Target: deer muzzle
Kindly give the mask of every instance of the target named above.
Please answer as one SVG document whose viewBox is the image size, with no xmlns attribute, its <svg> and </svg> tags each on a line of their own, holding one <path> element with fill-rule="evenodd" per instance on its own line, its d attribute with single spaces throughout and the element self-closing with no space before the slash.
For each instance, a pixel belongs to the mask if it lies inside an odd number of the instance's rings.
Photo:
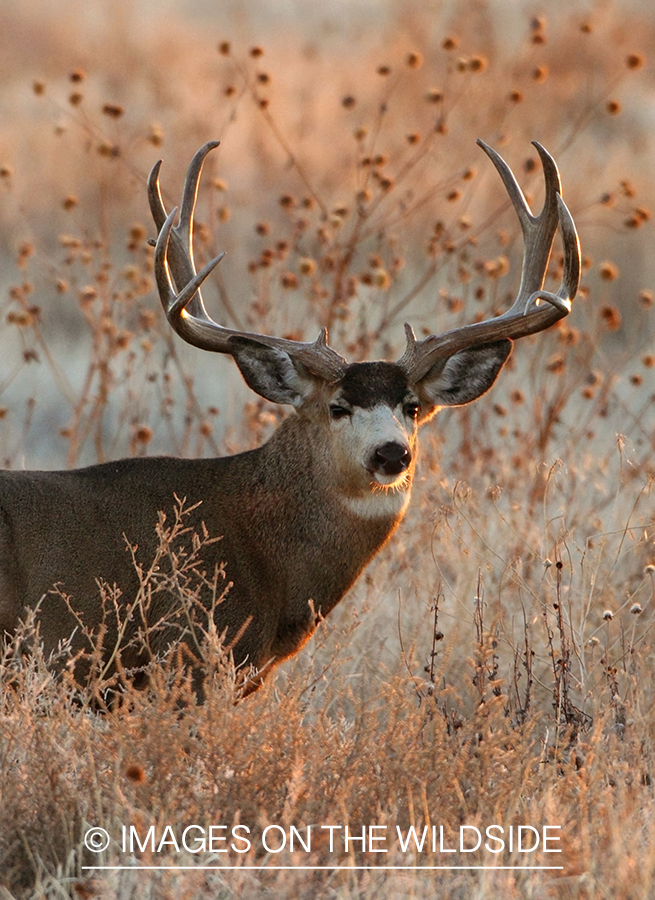
<svg viewBox="0 0 655 900">
<path fill-rule="evenodd" d="M 412 458 L 411 451 L 407 445 L 394 441 L 389 441 L 376 448 L 373 454 L 372 464 L 371 468 L 374 473 L 378 473 L 390 476 L 398 476 L 408 469 Z"/>
</svg>

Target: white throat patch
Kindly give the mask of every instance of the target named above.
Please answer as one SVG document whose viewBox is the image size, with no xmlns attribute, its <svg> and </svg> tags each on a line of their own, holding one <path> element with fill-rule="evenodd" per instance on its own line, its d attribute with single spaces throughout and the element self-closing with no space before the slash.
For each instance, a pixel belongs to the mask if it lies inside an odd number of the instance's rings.
<svg viewBox="0 0 655 900">
<path fill-rule="evenodd" d="M 353 514 L 364 519 L 387 518 L 398 518 L 404 514 L 409 504 L 411 492 L 410 488 L 404 489 L 379 487 L 362 496 L 342 496 L 341 500 L 345 507 Z"/>
</svg>

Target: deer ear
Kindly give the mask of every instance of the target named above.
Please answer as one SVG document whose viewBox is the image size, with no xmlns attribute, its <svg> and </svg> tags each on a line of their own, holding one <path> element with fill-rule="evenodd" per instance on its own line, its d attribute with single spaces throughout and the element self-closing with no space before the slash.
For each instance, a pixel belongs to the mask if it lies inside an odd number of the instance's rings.
<svg viewBox="0 0 655 900">
<path fill-rule="evenodd" d="M 491 387 L 511 352 L 512 341 L 508 339 L 502 340 L 460 351 L 449 358 L 445 364 L 439 362 L 423 377 L 417 386 L 420 394 L 436 407 L 464 405 L 478 398 Z"/>
<path fill-rule="evenodd" d="M 251 389 L 266 399 L 279 404 L 290 404 L 297 408 L 301 407 L 315 390 L 317 380 L 300 364 L 294 361 L 285 351 L 265 345 L 247 338 L 235 337 L 230 339 L 230 351 L 237 364 L 244 379 Z"/>
</svg>

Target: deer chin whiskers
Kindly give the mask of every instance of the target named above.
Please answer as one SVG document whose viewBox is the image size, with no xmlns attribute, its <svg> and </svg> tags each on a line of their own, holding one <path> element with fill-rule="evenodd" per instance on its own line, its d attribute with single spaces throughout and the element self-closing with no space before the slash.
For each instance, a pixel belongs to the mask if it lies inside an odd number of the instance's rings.
<svg viewBox="0 0 655 900">
<path fill-rule="evenodd" d="M 385 475 L 384 473 L 376 472 L 371 473 L 373 479 L 370 484 L 372 492 L 406 492 L 411 488 L 412 478 L 412 474 L 409 469 L 397 475 Z"/>
</svg>

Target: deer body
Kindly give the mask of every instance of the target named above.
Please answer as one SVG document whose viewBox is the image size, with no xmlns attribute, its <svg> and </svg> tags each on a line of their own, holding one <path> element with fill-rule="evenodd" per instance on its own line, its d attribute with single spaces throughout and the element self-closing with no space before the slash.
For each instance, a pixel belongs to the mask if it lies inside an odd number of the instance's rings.
<svg viewBox="0 0 655 900">
<path fill-rule="evenodd" d="M 503 316 L 418 342 L 408 325 L 406 354 L 397 362 L 347 363 L 328 346 L 325 332 L 312 344 L 232 331 L 214 323 L 207 314 L 198 289 L 220 257 L 196 274 L 191 246 L 194 203 L 203 162 L 213 143 L 196 153 L 188 174 L 178 227 L 166 213 L 159 193 L 157 164 L 149 181 L 150 206 L 159 231 L 154 262 L 158 287 L 169 321 L 182 338 L 202 348 L 232 355 L 250 388 L 273 402 L 291 405 L 296 410 L 261 448 L 230 457 L 208 460 L 134 458 L 67 472 L 0 472 L 0 632 L 14 633 L 27 608 L 40 604 L 40 631 L 47 653 L 77 630 L 72 649 L 88 649 L 83 631 L 100 634 L 109 672 L 116 668 L 118 644 L 122 670 L 137 670 L 168 649 L 180 635 L 179 626 L 159 624 L 180 601 L 173 589 L 146 608 L 134 608 L 140 585 L 132 554 L 147 568 L 159 547 L 156 526 L 161 512 L 172 520 L 177 497 L 194 508 L 185 524 L 218 540 L 203 547 L 202 567 L 209 577 L 224 562 L 230 592 L 211 612 L 218 634 L 224 633 L 236 663 L 247 675 L 245 693 L 258 687 L 266 670 L 299 650 L 316 627 L 318 617 L 326 617 L 392 533 L 407 509 L 416 462 L 418 428 L 441 407 L 472 402 L 491 386 L 510 353 L 513 338 L 541 330 L 568 313 L 579 278 L 579 249 L 573 223 L 560 197 L 558 172 L 552 159 L 538 146 L 546 174 L 547 196 L 541 215 L 533 218 L 506 164 L 486 146 L 506 185 L 526 236 L 526 254 L 517 303 Z M 565 265 L 561 291 L 552 295 L 541 288 L 557 224 L 564 235 Z M 98 580 L 118 587 L 117 609 L 102 609 Z M 147 646 L 137 639 L 142 626 L 156 627 Z M 210 610 L 215 595 L 208 588 L 199 601 Z"/>
<path fill-rule="evenodd" d="M 316 402 L 304 416 L 290 416 L 263 447 L 230 457 L 208 460 L 132 458 L 66 472 L 0 472 L 0 629 L 12 633 L 26 609 L 45 597 L 39 616 L 46 654 L 56 649 L 58 641 L 73 631 L 76 623 L 62 597 L 51 592 L 56 583 L 95 632 L 103 622 L 97 580 L 117 584 L 128 603 L 140 588 L 129 547 L 137 547 L 137 557 L 147 565 L 157 551 L 155 528 L 160 510 L 172 520 L 175 497 L 186 499 L 189 506 L 199 503 L 188 525 L 221 538 L 202 559 L 208 571 L 223 562 L 232 587 L 214 616 L 229 645 L 249 621 L 233 649 L 236 663 L 261 669 L 294 654 L 314 631 L 317 617 L 329 613 L 398 524 L 407 505 L 411 483 L 408 470 L 403 469 L 400 487 L 372 489 L 368 475 L 359 484 L 343 460 L 341 442 L 325 440 L 326 410 Z M 19 539 L 22 521 L 39 521 L 39 540 Z M 113 648 L 117 638 L 117 622 L 109 616 L 104 643 Z M 152 649 L 163 653 L 176 635 L 163 630 Z M 128 651 L 122 661 L 126 669 L 146 664 L 146 658 Z M 123 639 L 129 643 L 141 621 L 135 616 Z M 389 423 L 393 423 L 392 396 L 387 405 Z M 405 433 L 408 446 L 415 447 L 414 435 Z"/>
</svg>

